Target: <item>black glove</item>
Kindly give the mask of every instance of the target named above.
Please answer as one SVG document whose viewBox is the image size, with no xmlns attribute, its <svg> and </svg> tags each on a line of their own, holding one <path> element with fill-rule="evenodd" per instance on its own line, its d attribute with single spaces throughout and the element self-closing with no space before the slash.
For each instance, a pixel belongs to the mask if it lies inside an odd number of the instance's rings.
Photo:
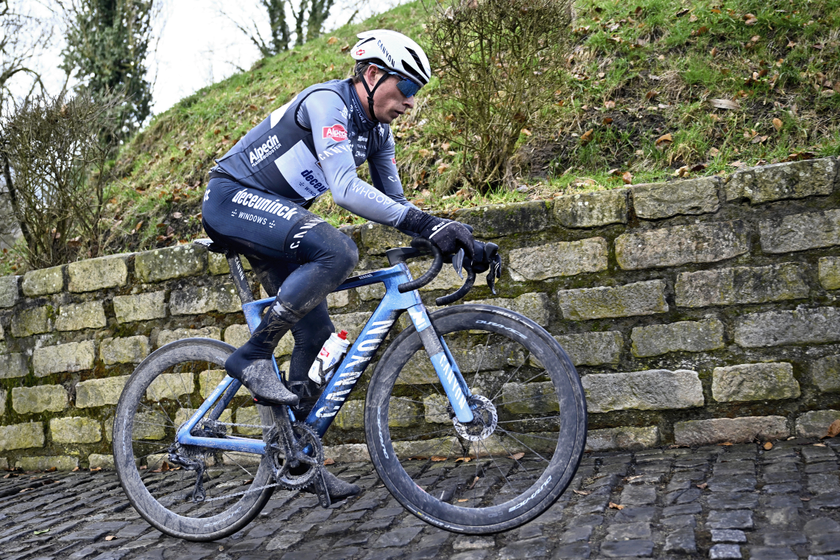
<svg viewBox="0 0 840 560">
<path fill-rule="evenodd" d="M 399 225 L 399 229 L 413 233 L 431 241 L 438 247 L 445 256 L 456 253 L 459 249 L 463 248 L 468 262 L 474 259 L 474 240 L 471 232 L 465 225 L 455 221 L 436 217 L 410 207 L 403 220 Z"/>
</svg>

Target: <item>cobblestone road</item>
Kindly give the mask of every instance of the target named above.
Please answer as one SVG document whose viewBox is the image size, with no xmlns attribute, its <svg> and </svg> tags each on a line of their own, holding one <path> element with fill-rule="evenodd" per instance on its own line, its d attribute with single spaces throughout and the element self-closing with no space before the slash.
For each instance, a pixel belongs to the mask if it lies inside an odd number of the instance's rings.
<svg viewBox="0 0 840 560">
<path fill-rule="evenodd" d="M 587 453 L 571 489 L 546 514 L 519 529 L 489 537 L 455 535 L 426 525 L 404 511 L 382 486 L 369 464 L 345 465 L 333 470 L 363 487 L 363 494 L 326 510 L 318 507 L 312 495 L 279 490 L 257 520 L 236 535 L 213 543 L 192 543 L 164 536 L 144 522 L 126 502 L 114 472 L 38 473 L 12 473 L 0 481 L 0 557 L 4 560 L 39 559 L 252 559 L 275 558 L 282 560 L 325 558 L 333 559 L 448 558 L 459 560 L 602 558 L 715 558 L 840 560 L 840 439 L 781 441 L 768 451 L 755 444 L 641 451 L 630 453 Z"/>
</svg>

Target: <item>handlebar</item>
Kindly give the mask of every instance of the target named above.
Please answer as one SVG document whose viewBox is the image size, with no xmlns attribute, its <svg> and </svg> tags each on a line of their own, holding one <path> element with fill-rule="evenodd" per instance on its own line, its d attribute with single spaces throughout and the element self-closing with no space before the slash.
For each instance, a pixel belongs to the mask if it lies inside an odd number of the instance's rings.
<svg viewBox="0 0 840 560">
<path fill-rule="evenodd" d="M 429 269 L 419 278 L 399 285 L 398 289 L 400 293 L 416 290 L 430 283 L 441 271 L 444 261 L 443 254 L 431 241 L 420 237 L 414 237 L 411 243 L 412 249 L 399 248 L 388 251 L 388 256 L 392 263 L 404 261 L 408 258 L 430 253 L 433 255 L 433 262 Z M 436 305 L 446 305 L 454 302 L 465 296 L 472 289 L 477 274 L 470 266 L 466 267 L 468 274 L 466 281 L 456 292 L 436 299 Z"/>
</svg>

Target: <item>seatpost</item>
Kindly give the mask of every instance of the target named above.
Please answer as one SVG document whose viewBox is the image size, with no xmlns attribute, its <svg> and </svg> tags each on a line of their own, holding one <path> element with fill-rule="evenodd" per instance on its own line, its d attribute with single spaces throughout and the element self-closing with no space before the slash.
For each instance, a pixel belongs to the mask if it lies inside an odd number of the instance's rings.
<svg viewBox="0 0 840 560">
<path fill-rule="evenodd" d="M 252 291 L 248 283 L 246 275 L 239 256 L 236 252 L 226 250 L 225 255 L 230 269 L 230 273 L 236 287 L 237 292 L 243 304 L 253 302 L 254 300 Z"/>
</svg>

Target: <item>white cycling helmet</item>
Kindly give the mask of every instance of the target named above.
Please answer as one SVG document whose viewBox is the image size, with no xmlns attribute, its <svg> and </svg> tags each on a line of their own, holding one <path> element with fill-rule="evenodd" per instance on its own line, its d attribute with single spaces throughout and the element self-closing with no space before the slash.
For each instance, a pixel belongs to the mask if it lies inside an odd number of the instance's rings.
<svg viewBox="0 0 840 560">
<path fill-rule="evenodd" d="M 408 37 L 398 32 L 383 29 L 363 32 L 357 35 L 360 40 L 353 48 L 351 53 L 353 58 L 358 61 L 378 60 L 388 69 L 412 80 L 422 87 L 429 82 L 431 75 L 431 68 L 427 57 L 421 47 L 414 41 Z"/>
<path fill-rule="evenodd" d="M 423 50 L 415 41 L 400 33 L 389 30 L 374 30 L 357 34 L 359 40 L 351 51 L 351 56 L 358 62 L 369 62 L 384 70 L 385 74 L 371 89 L 365 80 L 361 81 L 368 95 L 368 103 L 370 115 L 374 121 L 378 120 L 375 115 L 373 104 L 373 95 L 377 88 L 391 75 L 395 75 L 401 80 L 397 88 L 407 97 L 411 97 L 416 94 L 418 90 L 429 82 L 431 75 L 431 70 L 429 62 Z"/>
</svg>

